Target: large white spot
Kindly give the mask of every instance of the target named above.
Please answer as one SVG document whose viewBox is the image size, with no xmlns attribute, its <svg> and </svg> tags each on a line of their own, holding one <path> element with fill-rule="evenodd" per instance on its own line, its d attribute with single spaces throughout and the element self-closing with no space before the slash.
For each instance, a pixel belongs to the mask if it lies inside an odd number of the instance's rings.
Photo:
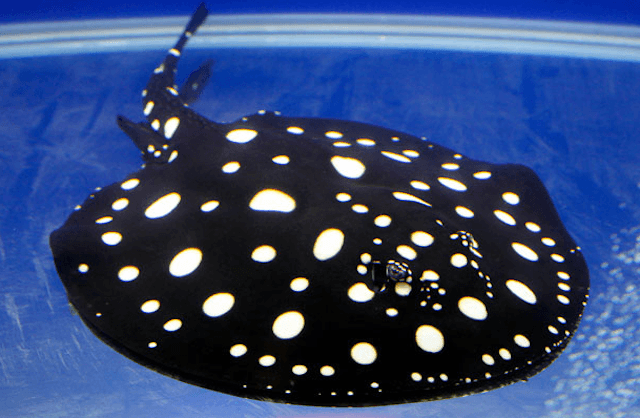
<svg viewBox="0 0 640 418">
<path fill-rule="evenodd" d="M 118 271 L 118 277 L 121 281 L 125 282 L 129 282 L 134 280 L 138 277 L 140 272 L 138 268 L 135 266 L 125 266 Z"/>
<path fill-rule="evenodd" d="M 276 189 L 263 189 L 253 196 L 249 204 L 251 209 L 261 211 L 267 211 L 290 212 L 294 210 L 296 206 L 295 200 L 288 194 Z"/>
<path fill-rule="evenodd" d="M 337 156 L 333 156 L 331 159 L 331 163 L 337 172 L 344 177 L 353 179 L 361 177 L 364 173 L 366 169 L 365 165 L 359 160 L 347 157 Z"/>
<path fill-rule="evenodd" d="M 513 242 L 511 245 L 514 250 L 519 255 L 524 258 L 530 261 L 538 261 L 538 257 L 537 253 L 532 250 L 532 249 L 525 245 L 517 242 Z"/>
<path fill-rule="evenodd" d="M 356 302 L 360 302 L 361 303 L 370 301 L 374 297 L 375 293 L 368 288 L 364 283 L 360 282 L 351 286 L 348 291 L 348 295 L 350 299 Z"/>
<path fill-rule="evenodd" d="M 411 234 L 411 241 L 416 245 L 422 247 L 426 247 L 431 245 L 434 241 L 434 237 L 430 234 L 426 232 L 422 231 L 416 231 Z"/>
<path fill-rule="evenodd" d="M 487 318 L 487 312 L 485 304 L 477 298 L 467 296 L 462 298 L 458 302 L 458 308 L 463 314 L 471 319 L 478 320 L 483 320 Z"/>
<path fill-rule="evenodd" d="M 393 196 L 398 200 L 403 201 L 409 201 L 414 202 L 425 205 L 425 206 L 432 207 L 432 205 L 425 201 L 413 195 L 407 193 L 401 192 L 393 192 Z"/>
<path fill-rule="evenodd" d="M 167 120 L 164 126 L 164 135 L 166 139 L 171 139 L 178 127 L 180 123 L 180 119 L 176 117 L 172 117 Z"/>
<path fill-rule="evenodd" d="M 422 325 L 416 330 L 415 339 L 418 346 L 424 351 L 432 353 L 436 353 L 440 351 L 444 348 L 444 337 L 440 330 L 433 326 L 429 325 Z"/>
<path fill-rule="evenodd" d="M 202 309 L 205 314 L 210 317 L 217 317 L 221 316 L 225 314 L 233 307 L 235 300 L 234 296 L 229 293 L 217 293 L 212 295 L 205 300 L 203 304 Z"/>
<path fill-rule="evenodd" d="M 174 192 L 168 194 L 161 197 L 152 203 L 145 211 L 145 216 L 150 219 L 155 219 L 160 218 L 165 216 L 175 209 L 178 205 L 180 203 L 181 197 L 178 193 Z"/>
<path fill-rule="evenodd" d="M 534 292 L 527 286 L 521 282 L 516 280 L 511 279 L 506 281 L 506 285 L 509 290 L 515 295 L 519 298 L 527 303 L 531 304 L 535 304 L 537 300 Z"/>
<path fill-rule="evenodd" d="M 462 191 L 466 191 L 467 189 L 466 185 L 457 180 L 445 177 L 438 177 L 438 181 L 444 186 L 452 190 L 462 192 Z"/>
<path fill-rule="evenodd" d="M 169 267 L 169 272 L 175 277 L 183 277 L 193 272 L 200 264 L 202 260 L 202 252 L 197 248 L 188 248 L 178 253 L 171 261 Z"/>
<path fill-rule="evenodd" d="M 269 262 L 273 260 L 277 254 L 275 248 L 269 245 L 262 245 L 253 250 L 251 257 L 254 261 L 264 263 Z"/>
<path fill-rule="evenodd" d="M 305 322 L 304 317 L 300 312 L 294 311 L 288 311 L 278 316 L 274 322 L 272 328 L 274 334 L 281 339 L 290 339 L 295 337 L 300 334 L 300 333 L 304 327 Z"/>
<path fill-rule="evenodd" d="M 230 141 L 236 143 L 246 143 L 254 139 L 258 135 L 257 131 L 249 129 L 236 129 L 227 133 L 226 138 Z"/>
<path fill-rule="evenodd" d="M 364 365 L 368 365 L 373 363 L 377 358 L 377 352 L 374 346 L 369 343 L 365 342 L 361 342 L 354 345 L 351 350 L 351 356 L 354 361 L 359 364 Z"/>
<path fill-rule="evenodd" d="M 342 247 L 344 242 L 344 234 L 341 230 L 334 228 L 330 228 L 321 232 L 316 239 L 313 249 L 313 253 L 316 258 L 321 261 L 327 260 L 338 254 Z"/>
<path fill-rule="evenodd" d="M 412 288 L 410 284 L 406 282 L 397 282 L 395 285 L 394 289 L 396 294 L 403 297 L 408 296 L 411 292 Z"/>
<path fill-rule="evenodd" d="M 101 238 L 104 243 L 108 245 L 114 246 L 120 243 L 123 237 L 120 233 L 112 231 L 102 234 Z"/>
</svg>

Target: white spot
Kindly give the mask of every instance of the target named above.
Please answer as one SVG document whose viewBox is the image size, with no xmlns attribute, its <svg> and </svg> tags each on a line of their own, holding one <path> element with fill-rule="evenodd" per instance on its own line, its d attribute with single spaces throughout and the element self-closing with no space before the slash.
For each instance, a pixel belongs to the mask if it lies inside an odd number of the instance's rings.
<svg viewBox="0 0 640 418">
<path fill-rule="evenodd" d="M 274 322 L 272 328 L 273 333 L 280 339 L 290 339 L 296 337 L 303 330 L 305 322 L 304 317 L 300 312 L 294 311 L 288 311 L 278 316 Z"/>
<path fill-rule="evenodd" d="M 422 247 L 426 247 L 431 245 L 434 241 L 434 237 L 430 234 L 426 232 L 422 231 L 416 231 L 411 234 L 411 241 L 416 245 Z"/>
<path fill-rule="evenodd" d="M 342 247 L 344 242 L 344 234 L 341 230 L 334 228 L 330 228 L 321 232 L 316 239 L 313 249 L 313 253 L 316 258 L 321 261 L 325 261 L 333 257 L 338 254 Z"/>
<path fill-rule="evenodd" d="M 139 185 L 140 181 L 140 180 L 136 178 L 133 178 L 123 182 L 120 187 L 124 190 L 129 190 L 133 189 Z"/>
<path fill-rule="evenodd" d="M 561 279 L 564 280 L 568 280 L 570 277 L 571 276 L 567 273 L 562 271 L 558 271 L 560 272 L 557 272 L 557 276 Z"/>
<path fill-rule="evenodd" d="M 464 254 L 458 253 L 451 255 L 450 261 L 451 265 L 457 268 L 461 268 L 467 265 L 468 261 L 467 257 Z"/>
<path fill-rule="evenodd" d="M 236 357 L 240 357 L 247 353 L 247 347 L 243 344 L 235 344 L 230 348 L 230 352 L 231 356 Z"/>
<path fill-rule="evenodd" d="M 336 195 L 336 199 L 341 202 L 347 202 L 351 200 L 351 195 L 350 195 L 346 193 L 339 193 Z"/>
<path fill-rule="evenodd" d="M 222 171 L 225 173 L 230 174 L 237 172 L 241 166 L 239 162 L 235 161 L 232 161 L 227 163 L 222 167 Z"/>
<path fill-rule="evenodd" d="M 530 347 L 530 342 L 528 338 L 523 335 L 519 334 L 518 334 L 514 336 L 514 342 L 519 346 L 523 348 L 527 348 Z"/>
<path fill-rule="evenodd" d="M 169 51 L 170 54 L 174 56 L 179 57 L 181 55 L 179 50 L 175 49 L 176 48 L 171 48 Z"/>
<path fill-rule="evenodd" d="M 170 274 L 176 277 L 183 277 L 193 272 L 200 264 L 202 260 L 202 253 L 200 249 L 196 248 L 188 248 L 179 252 L 170 262 L 169 269 Z"/>
<path fill-rule="evenodd" d="M 487 171 L 481 171 L 473 174 L 474 178 L 481 180 L 485 180 L 490 178 L 491 177 L 491 173 Z"/>
<path fill-rule="evenodd" d="M 253 196 L 249 204 L 251 209 L 259 211 L 267 211 L 290 212 L 294 210 L 296 206 L 296 201 L 288 194 L 276 189 L 263 189 Z"/>
<path fill-rule="evenodd" d="M 412 289 L 411 285 L 409 283 L 403 282 L 397 282 L 394 287 L 395 293 L 399 296 L 400 296 L 404 297 L 409 295 Z"/>
<path fill-rule="evenodd" d="M 440 277 L 438 273 L 432 270 L 424 270 L 420 278 L 420 281 L 438 281 Z"/>
<path fill-rule="evenodd" d="M 412 158 L 416 158 L 420 156 L 419 152 L 418 152 L 414 150 L 403 150 L 403 154 L 407 156 Z"/>
<path fill-rule="evenodd" d="M 454 163 L 445 163 L 441 165 L 442 168 L 446 170 L 453 171 L 457 170 L 461 167 L 458 164 Z"/>
<path fill-rule="evenodd" d="M 418 190 L 430 190 L 430 186 L 422 181 L 414 180 L 410 182 L 410 183 L 412 187 Z"/>
<path fill-rule="evenodd" d="M 548 326 L 548 331 L 553 334 L 558 334 L 558 329 L 551 325 Z"/>
<path fill-rule="evenodd" d="M 541 239 L 541 241 L 542 243 L 547 246 L 552 247 L 556 245 L 556 243 L 553 239 L 548 237 L 545 237 Z"/>
<path fill-rule="evenodd" d="M 499 210 L 494 210 L 493 212 L 497 219 L 498 219 L 502 222 L 508 225 L 514 226 L 516 223 L 515 219 L 509 214 L 503 211 Z"/>
<path fill-rule="evenodd" d="M 144 110 L 143 112 L 145 116 L 149 116 L 153 109 L 155 104 L 153 101 L 149 101 L 145 106 Z"/>
<path fill-rule="evenodd" d="M 299 135 L 305 132 L 304 131 L 302 128 L 294 126 L 287 128 L 287 132 L 298 135 Z"/>
<path fill-rule="evenodd" d="M 375 141 L 367 138 L 361 138 L 356 140 L 357 143 L 363 146 L 367 146 L 367 147 L 376 145 L 375 144 Z"/>
<path fill-rule="evenodd" d="M 390 317 L 394 317 L 398 315 L 398 310 L 394 308 L 387 308 L 386 310 L 386 314 Z"/>
<path fill-rule="evenodd" d="M 213 200 L 212 200 L 202 204 L 200 208 L 202 212 L 210 212 L 217 208 L 219 205 L 219 201 Z"/>
<path fill-rule="evenodd" d="M 329 131 L 324 133 L 327 138 L 334 139 L 339 139 L 343 137 L 343 134 L 339 132 L 333 131 Z"/>
<path fill-rule="evenodd" d="M 422 375 L 419 373 L 415 372 L 411 374 L 412 381 L 413 380 L 417 382 L 418 382 L 422 380 Z"/>
<path fill-rule="evenodd" d="M 95 221 L 96 224 L 105 224 L 111 222 L 113 219 L 114 218 L 110 216 L 106 216 L 100 218 Z"/>
<path fill-rule="evenodd" d="M 352 206 L 352 209 L 354 212 L 364 214 L 362 213 L 367 213 L 369 209 L 368 208 L 367 206 L 360 204 L 356 204 Z"/>
<path fill-rule="evenodd" d="M 398 254 L 406 259 L 410 260 L 414 260 L 417 256 L 417 255 L 416 251 L 412 248 L 406 245 L 401 245 L 396 248 L 396 250 Z"/>
<path fill-rule="evenodd" d="M 368 253 L 363 253 L 362 255 L 361 253 L 360 259 L 362 263 L 367 264 L 371 263 L 372 259 L 372 256 Z"/>
<path fill-rule="evenodd" d="M 158 346 L 157 342 L 149 342 L 148 344 L 148 348 L 152 348 L 152 349 L 157 347 Z"/>
<path fill-rule="evenodd" d="M 337 172 L 344 177 L 353 179 L 360 178 L 364 173 L 366 169 L 365 165 L 359 160 L 347 157 L 337 156 L 333 156 L 331 159 L 331 163 Z"/>
<path fill-rule="evenodd" d="M 456 213 L 460 216 L 466 218 L 473 218 L 474 216 L 474 212 L 467 208 L 462 206 L 457 206 L 455 209 Z"/>
<path fill-rule="evenodd" d="M 289 163 L 290 162 L 290 158 L 288 156 L 284 155 L 279 155 L 274 157 L 273 156 L 272 161 L 275 163 L 281 165 L 285 165 Z"/>
<path fill-rule="evenodd" d="M 301 292 L 307 289 L 309 283 L 308 279 L 307 279 L 303 277 L 300 277 L 293 279 L 290 284 L 291 291 L 292 290 L 296 292 Z"/>
<path fill-rule="evenodd" d="M 177 157 L 178 156 L 178 152 L 177 150 L 173 150 L 171 153 L 169 158 L 168 159 L 168 163 L 170 163 L 174 161 Z"/>
<path fill-rule="evenodd" d="M 326 365 L 322 367 L 321 366 L 320 372 L 322 375 L 328 377 L 334 375 L 335 371 L 335 370 L 333 367 Z"/>
<path fill-rule="evenodd" d="M 482 360 L 485 364 L 489 366 L 493 366 L 495 364 L 495 360 L 494 359 L 491 355 L 487 354 L 483 354 L 482 356 Z"/>
<path fill-rule="evenodd" d="M 359 364 L 364 365 L 369 365 L 376 361 L 377 357 L 377 352 L 374 346 L 369 343 L 365 342 L 361 342 L 354 345 L 351 350 L 351 356 L 354 361 Z"/>
<path fill-rule="evenodd" d="M 381 151 L 382 154 L 386 157 L 393 160 L 404 163 L 411 163 L 411 159 L 403 155 L 402 155 L 387 151 Z"/>
<path fill-rule="evenodd" d="M 178 96 L 178 93 L 176 89 L 172 87 L 166 87 L 166 90 L 170 92 L 173 96 Z"/>
<path fill-rule="evenodd" d="M 161 197 L 152 203 L 145 211 L 145 216 L 150 219 L 155 219 L 160 218 L 165 216 L 175 209 L 178 205 L 180 203 L 181 197 L 178 193 L 174 192 L 168 194 Z"/>
<path fill-rule="evenodd" d="M 507 361 L 511 359 L 511 354 L 508 349 L 502 348 L 500 349 L 499 350 L 499 354 L 502 359 Z"/>
<path fill-rule="evenodd" d="M 487 312 L 485 304 L 477 298 L 466 296 L 468 297 L 462 297 L 458 302 L 458 308 L 463 314 L 471 319 L 476 320 L 483 320 L 487 318 Z"/>
<path fill-rule="evenodd" d="M 125 282 L 129 282 L 134 280 L 138 277 L 140 272 L 138 268 L 134 266 L 125 266 L 118 271 L 118 277 L 121 281 Z"/>
<path fill-rule="evenodd" d="M 114 246 L 120 243 L 123 237 L 120 233 L 112 231 L 102 234 L 101 238 L 104 243 L 111 246 Z"/>
<path fill-rule="evenodd" d="M 416 342 L 419 347 L 424 351 L 432 353 L 436 353 L 441 351 L 444 347 L 444 337 L 440 330 L 433 326 L 429 325 L 422 325 L 416 330 L 415 337 Z"/>
<path fill-rule="evenodd" d="M 526 222 L 525 224 L 526 228 L 530 230 L 531 231 L 536 233 L 541 231 L 541 227 L 537 224 L 533 222 Z"/>
<path fill-rule="evenodd" d="M 384 214 L 377 216 L 374 220 L 374 224 L 379 227 L 387 227 L 391 224 L 392 220 L 393 219 L 389 216 Z"/>
<path fill-rule="evenodd" d="M 124 209 L 128 206 L 129 202 L 129 200 L 125 198 L 121 198 L 119 199 L 118 199 L 112 203 L 112 209 L 116 211 L 120 211 Z"/>
<path fill-rule="evenodd" d="M 561 303 L 565 305 L 567 305 L 571 302 L 570 301 L 565 295 L 557 295 L 557 300 Z"/>
<path fill-rule="evenodd" d="M 520 243 L 514 242 L 511 245 L 515 252 L 522 257 L 530 261 L 538 261 L 538 255 L 532 249 L 525 245 Z"/>
<path fill-rule="evenodd" d="M 164 329 L 169 332 L 174 332 L 178 330 L 182 327 L 182 321 L 179 319 L 172 319 L 168 321 L 163 325 Z"/>
<path fill-rule="evenodd" d="M 507 203 L 511 205 L 517 205 L 520 201 L 520 199 L 518 195 L 512 192 L 506 192 L 502 194 L 502 196 L 503 200 Z"/>
<path fill-rule="evenodd" d="M 562 255 L 556 254 L 551 254 L 550 258 L 556 262 L 561 263 L 565 261 L 565 259 Z"/>
<path fill-rule="evenodd" d="M 217 293 L 208 297 L 204 302 L 202 306 L 202 309 L 205 314 L 210 317 L 218 317 L 223 315 L 227 313 L 233 306 L 235 302 L 235 299 L 233 295 L 229 293 Z"/>
<path fill-rule="evenodd" d="M 361 303 L 370 301 L 374 297 L 375 293 L 368 288 L 364 283 L 360 282 L 353 285 L 349 288 L 348 293 L 349 298 L 355 302 Z"/>
<path fill-rule="evenodd" d="M 156 132 L 160 127 L 160 121 L 157 119 L 156 119 L 151 122 L 151 126 Z"/>
<path fill-rule="evenodd" d="M 302 375 L 306 374 L 308 370 L 306 366 L 302 365 L 296 365 L 292 367 L 292 372 L 297 375 Z"/>
<path fill-rule="evenodd" d="M 164 135 L 166 139 L 170 139 L 172 138 L 180 123 L 180 119 L 176 117 L 173 117 L 168 119 L 165 123 L 164 128 Z"/>
<path fill-rule="evenodd" d="M 254 249 L 251 255 L 252 259 L 257 262 L 266 263 L 272 261 L 276 256 L 276 252 L 275 248 L 269 245 L 263 245 Z"/>
<path fill-rule="evenodd" d="M 145 313 L 153 313 L 157 311 L 158 310 L 160 306 L 160 302 L 157 300 L 148 300 L 142 304 L 140 308 L 141 311 Z"/>
<path fill-rule="evenodd" d="M 336 141 L 338 142 L 334 142 L 333 145 L 334 146 L 338 148 L 346 148 L 351 146 L 351 144 L 347 142 L 341 141 Z"/>
<path fill-rule="evenodd" d="M 521 282 L 516 280 L 511 279 L 506 281 L 506 285 L 509 290 L 516 296 L 527 303 L 531 304 L 535 304 L 537 300 L 535 295 L 533 291 L 527 286 Z"/>
<path fill-rule="evenodd" d="M 414 202 L 425 205 L 425 206 L 432 207 L 432 205 L 421 199 L 413 195 L 407 193 L 401 192 L 393 192 L 393 196 L 398 200 L 403 201 L 409 201 Z"/>
<path fill-rule="evenodd" d="M 250 129 L 236 129 L 231 131 L 226 134 L 226 138 L 230 141 L 236 143 L 247 143 L 254 139 L 258 135 L 257 131 Z"/>
<path fill-rule="evenodd" d="M 467 190 L 467 189 L 466 185 L 457 180 L 449 178 L 443 177 L 438 177 L 438 181 L 444 186 L 452 190 L 462 192 Z"/>
<path fill-rule="evenodd" d="M 276 358 L 274 356 L 270 355 L 266 355 L 259 358 L 259 364 L 263 366 L 264 367 L 269 367 L 275 364 L 276 360 Z"/>
</svg>

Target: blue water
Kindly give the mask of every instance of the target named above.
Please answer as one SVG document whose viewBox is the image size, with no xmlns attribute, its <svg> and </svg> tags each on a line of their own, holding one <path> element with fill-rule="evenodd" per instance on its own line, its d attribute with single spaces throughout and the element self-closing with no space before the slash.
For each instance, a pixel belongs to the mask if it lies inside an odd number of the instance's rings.
<svg viewBox="0 0 640 418">
<path fill-rule="evenodd" d="M 117 113 L 141 119 L 140 91 L 172 40 L 165 47 L 139 52 L 79 54 L 0 59 L 0 202 L 0 417 L 220 417 L 571 417 L 640 417 L 640 327 L 640 140 L 640 67 L 636 61 L 571 58 L 562 56 L 392 48 L 188 48 L 180 65 L 182 79 L 206 57 L 217 60 L 213 79 L 195 109 L 215 121 L 231 121 L 260 109 L 280 110 L 284 115 L 332 117 L 376 124 L 422 136 L 474 158 L 495 162 L 523 163 L 535 169 L 545 183 L 566 226 L 583 249 L 592 274 L 592 295 L 580 329 L 565 353 L 546 370 L 529 381 L 484 394 L 444 401 L 358 410 L 334 410 L 273 404 L 231 397 L 181 383 L 144 368 L 116 353 L 91 334 L 69 307 L 48 249 L 48 236 L 93 189 L 122 179 L 140 165 L 139 152 L 114 123 Z"/>
</svg>

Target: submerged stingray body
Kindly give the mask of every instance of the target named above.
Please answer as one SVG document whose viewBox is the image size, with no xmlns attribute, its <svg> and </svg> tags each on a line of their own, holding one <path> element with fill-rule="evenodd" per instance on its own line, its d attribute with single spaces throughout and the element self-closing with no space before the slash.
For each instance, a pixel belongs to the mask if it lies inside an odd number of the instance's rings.
<svg viewBox="0 0 640 418">
<path fill-rule="evenodd" d="M 56 267 L 73 305 L 93 332 L 119 352 L 152 369 L 190 383 L 234 395 L 280 402 L 326 406 L 367 406 L 441 399 L 481 392 L 526 379 L 549 365 L 564 349 L 577 327 L 587 299 L 589 281 L 586 263 L 578 247 L 563 226 L 542 183 L 530 169 L 519 165 L 497 165 L 474 160 L 420 138 L 372 125 L 331 119 L 293 118 L 262 111 L 226 125 L 209 121 L 185 105 L 196 99 L 209 75 L 210 61 L 193 74 L 179 93 L 172 77 L 184 44 L 206 17 L 206 8 L 201 4 L 178 43 L 154 72 L 143 94 L 144 124 L 121 117 L 117 121 L 142 152 L 145 166 L 120 182 L 95 191 L 49 239 Z"/>
</svg>

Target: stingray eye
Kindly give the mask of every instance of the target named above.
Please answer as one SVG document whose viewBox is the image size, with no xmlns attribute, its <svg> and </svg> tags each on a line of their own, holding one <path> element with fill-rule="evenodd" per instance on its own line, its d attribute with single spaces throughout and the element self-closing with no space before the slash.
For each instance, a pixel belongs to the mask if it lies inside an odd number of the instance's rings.
<svg viewBox="0 0 640 418">
<path fill-rule="evenodd" d="M 411 275 L 411 271 L 406 263 L 398 262 L 394 260 L 388 260 L 386 267 L 386 275 L 389 280 L 395 282 L 405 282 L 409 281 Z"/>
</svg>

